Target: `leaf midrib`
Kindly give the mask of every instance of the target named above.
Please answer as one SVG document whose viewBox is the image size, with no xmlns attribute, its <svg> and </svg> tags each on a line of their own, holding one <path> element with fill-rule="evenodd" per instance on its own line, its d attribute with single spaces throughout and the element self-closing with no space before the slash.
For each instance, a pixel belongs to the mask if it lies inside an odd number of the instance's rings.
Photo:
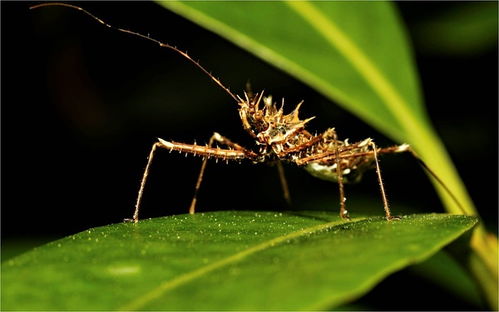
<svg viewBox="0 0 499 312">
<path fill-rule="evenodd" d="M 337 220 L 306 228 L 270 239 L 217 261 L 194 270 L 178 276 L 170 280 L 165 281 L 148 292 L 135 298 L 125 305 L 119 308 L 119 310 L 136 310 L 155 300 L 157 298 L 174 289 L 223 267 L 241 261 L 247 257 L 258 252 L 268 249 L 292 239 L 294 239 L 325 230 L 345 222 L 341 220 Z M 364 220 L 367 218 L 356 218 L 348 223 L 356 223 Z"/>
<path fill-rule="evenodd" d="M 329 19 L 313 4 L 307 1 L 286 1 L 285 3 L 292 9 L 320 34 L 324 37 L 330 46 L 338 50 L 349 63 L 355 68 L 383 101 L 395 117 L 396 115 L 400 122 L 400 126 L 405 130 L 407 134 L 412 135 L 413 131 L 419 132 L 422 131 L 420 124 L 414 117 L 408 108 L 409 106 L 406 101 L 389 81 L 381 71 L 359 47 L 351 40 L 344 33 L 333 21 Z"/>
</svg>

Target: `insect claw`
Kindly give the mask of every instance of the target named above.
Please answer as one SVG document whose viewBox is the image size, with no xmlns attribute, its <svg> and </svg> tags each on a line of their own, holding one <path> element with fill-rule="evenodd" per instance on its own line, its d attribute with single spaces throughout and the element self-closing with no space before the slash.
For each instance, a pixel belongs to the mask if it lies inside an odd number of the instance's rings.
<svg viewBox="0 0 499 312">
<path fill-rule="evenodd" d="M 387 216 L 386 219 L 388 221 L 397 221 L 402 219 L 402 216 Z"/>
<path fill-rule="evenodd" d="M 345 220 L 351 220 L 351 219 L 347 210 L 344 210 L 341 214 L 340 212 L 340 217 Z"/>
</svg>

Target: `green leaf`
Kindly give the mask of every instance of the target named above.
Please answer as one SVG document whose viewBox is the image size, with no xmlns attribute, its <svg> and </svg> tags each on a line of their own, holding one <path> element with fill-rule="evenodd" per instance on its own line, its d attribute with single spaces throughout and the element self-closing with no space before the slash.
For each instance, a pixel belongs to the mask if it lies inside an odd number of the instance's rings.
<svg viewBox="0 0 499 312">
<path fill-rule="evenodd" d="M 292 213 L 226 211 L 192 215 L 182 215 L 141 221 L 137 224 L 118 224 L 92 229 L 48 244 L 2 263 L 2 310 L 77 310 L 155 309 L 190 310 L 253 309 L 306 310 L 333 307 L 356 298 L 370 289 L 385 276 L 408 265 L 425 259 L 472 227 L 478 221 L 473 217 L 438 214 L 406 216 L 399 221 L 388 222 L 381 217 L 355 219 L 350 222 L 341 221 L 335 214 L 320 212 Z"/>
<path fill-rule="evenodd" d="M 12 258 L 30 250 L 34 248 L 42 245 L 57 239 L 57 237 L 45 237 L 41 237 L 31 238 L 5 238 L 7 239 L 2 238 L 1 245 L 1 261 L 5 261 L 8 259 Z"/>
</svg>

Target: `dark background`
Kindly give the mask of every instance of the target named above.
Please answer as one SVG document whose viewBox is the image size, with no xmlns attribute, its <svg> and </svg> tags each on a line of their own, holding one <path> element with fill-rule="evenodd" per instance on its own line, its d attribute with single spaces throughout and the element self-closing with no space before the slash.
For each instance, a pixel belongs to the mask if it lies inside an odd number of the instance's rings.
<svg viewBox="0 0 499 312">
<path fill-rule="evenodd" d="M 216 131 L 246 146 L 253 146 L 243 130 L 233 100 L 183 58 L 148 42 L 107 29 L 77 11 L 54 7 L 31 11 L 27 8 L 34 3 L 1 1 L 2 82 L 1 129 L 1 219 L 3 247 L 15 239 L 45 240 L 61 237 L 93 227 L 119 222 L 132 215 L 139 183 L 150 148 L 156 137 L 188 143 L 204 143 Z M 489 46 L 472 53 L 449 54 L 432 51 L 418 33 L 420 25 L 464 3 L 398 2 L 412 41 L 428 111 L 488 228 L 497 231 L 497 65 L 497 39 Z M 185 50 L 237 93 L 241 93 L 249 79 L 255 91 L 264 89 L 278 98 L 284 96 L 289 104 L 305 99 L 302 116 L 319 116 L 309 126 L 320 131 L 333 125 L 342 137 L 348 137 L 353 141 L 372 136 L 379 145 L 395 144 L 381 134 L 298 81 L 219 37 L 152 3 L 87 3 L 79 4 L 111 24 L 147 34 Z M 288 210 L 282 197 L 276 169 L 247 163 L 226 165 L 209 162 L 198 203 L 199 211 L 238 209 Z M 159 152 L 152 168 L 143 203 L 142 217 L 154 217 L 187 212 L 200 165 L 200 159 Z M 398 204 L 422 211 L 443 212 L 439 199 L 421 168 L 407 154 L 383 157 L 382 166 L 388 194 L 395 214 Z M 329 206 L 338 210 L 337 186 L 315 179 L 297 168 L 288 168 L 287 174 L 296 209 Z M 373 171 L 358 185 L 346 188 L 349 203 L 380 197 Z M 386 282 L 401 278 L 399 273 Z M 497 11 L 497 3 L 491 3 L 493 10 Z M 380 199 L 379 214 L 383 214 Z"/>
</svg>

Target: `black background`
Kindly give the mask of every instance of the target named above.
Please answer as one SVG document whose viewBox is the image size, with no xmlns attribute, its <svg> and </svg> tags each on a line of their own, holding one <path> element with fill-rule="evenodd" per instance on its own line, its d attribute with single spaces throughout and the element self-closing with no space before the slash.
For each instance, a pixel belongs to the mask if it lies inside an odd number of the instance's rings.
<svg viewBox="0 0 499 312">
<path fill-rule="evenodd" d="M 69 9 L 53 7 L 30 11 L 28 2 L 2 2 L 2 54 L 1 169 L 2 241 L 17 238 L 61 237 L 93 227 L 119 222 L 132 215 L 139 183 L 149 150 L 156 137 L 190 143 L 205 143 L 214 130 L 248 147 L 251 142 L 241 127 L 235 104 L 227 95 L 183 58 L 148 42 L 107 29 L 80 13 Z M 487 226 L 494 232 L 497 228 L 497 44 L 484 51 L 469 55 L 425 54 L 424 42 L 412 42 L 428 110 L 437 131 L 442 138 Z M 393 142 L 306 86 L 223 39 L 152 3 L 87 3 L 79 4 L 112 24 L 147 34 L 186 50 L 234 91 L 240 94 L 249 78 L 255 91 L 264 89 L 278 98 L 284 96 L 289 104 L 305 99 L 302 116 L 318 116 L 309 127 L 320 131 L 333 125 L 342 137 L 348 137 L 353 141 L 372 136 L 379 145 L 389 145 Z M 236 209 L 286 209 L 275 168 L 254 166 L 249 163 L 224 165 L 210 162 L 198 203 L 200 211 Z M 153 167 L 143 204 L 143 218 L 187 212 L 200 164 L 200 159 L 159 152 Z M 426 175 L 408 155 L 384 157 L 382 163 L 388 195 L 393 207 L 397 204 L 414 207 L 419 211 L 444 211 Z M 296 168 L 288 168 L 287 173 L 296 209 L 326 202 L 338 210 L 336 185 L 317 180 Z M 411 36 L 420 22 L 461 3 L 399 2 L 398 6 Z M 379 198 L 375 175 L 371 172 L 361 184 L 347 188 L 349 201 L 358 198 Z"/>
</svg>

